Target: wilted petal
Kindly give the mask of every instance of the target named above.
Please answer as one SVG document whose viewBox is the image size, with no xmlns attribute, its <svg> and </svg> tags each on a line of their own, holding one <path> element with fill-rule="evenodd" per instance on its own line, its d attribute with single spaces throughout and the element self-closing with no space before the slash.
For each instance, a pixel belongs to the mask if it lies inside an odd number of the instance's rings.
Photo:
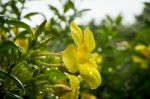
<svg viewBox="0 0 150 99">
<path fill-rule="evenodd" d="M 75 22 L 73 22 L 70 24 L 71 34 L 74 41 L 77 46 L 80 46 L 83 41 L 83 36 L 82 31 L 77 25 Z"/>
<path fill-rule="evenodd" d="M 86 28 L 84 32 L 84 45 L 89 52 L 91 52 L 95 47 L 95 42 L 93 34 L 90 30 L 89 28 Z"/>
<path fill-rule="evenodd" d="M 62 57 L 62 59 L 65 65 L 69 72 L 70 72 L 74 73 L 78 71 L 78 63 L 79 65 L 78 60 L 75 46 L 73 45 L 69 45 L 64 51 Z"/>
<path fill-rule="evenodd" d="M 89 66 L 92 64 L 87 63 L 85 64 L 81 64 L 79 67 L 79 71 L 81 76 L 88 85 L 91 85 L 89 86 L 93 89 L 96 89 L 101 83 L 101 76 L 99 72 L 96 68 L 93 67 L 95 66 Z"/>
</svg>

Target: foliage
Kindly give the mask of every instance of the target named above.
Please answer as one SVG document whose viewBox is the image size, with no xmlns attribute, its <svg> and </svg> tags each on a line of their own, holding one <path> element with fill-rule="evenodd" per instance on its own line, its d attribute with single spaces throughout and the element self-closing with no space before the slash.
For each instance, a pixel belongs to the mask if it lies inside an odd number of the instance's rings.
<svg viewBox="0 0 150 99">
<path fill-rule="evenodd" d="M 49 52 L 49 47 L 52 48 L 52 46 L 48 45 L 49 41 L 55 43 L 51 38 L 52 38 L 53 33 L 49 33 L 50 31 L 45 27 L 47 22 L 46 20 L 44 21 L 35 29 L 30 26 L 21 20 L 25 18 L 26 19 L 31 19 L 29 17 L 38 13 L 33 12 L 29 13 L 25 16 L 21 17 L 22 10 L 24 9 L 24 5 L 25 1 L 21 1 L 17 2 L 12 0 L 7 2 L 1 2 L 1 6 L 2 10 L 1 14 L 4 14 L 0 18 L 1 19 L 0 38 L 0 62 L 1 62 L 0 66 L 1 68 L 0 73 L 1 83 L 0 88 L 0 92 L 1 98 L 21 98 L 19 99 L 26 98 L 32 99 L 41 98 L 55 98 L 59 97 L 61 98 L 76 99 L 78 98 L 80 82 L 84 81 L 92 87 L 97 88 L 100 84 L 100 75 L 96 67 L 87 67 L 87 71 L 93 72 L 90 74 L 86 71 L 82 70 L 83 66 L 80 66 L 81 64 L 77 64 L 75 68 L 79 67 L 80 73 L 76 71 L 76 73 L 71 71 L 68 67 L 68 63 L 65 61 L 70 61 L 69 59 L 73 58 L 72 53 L 67 53 L 64 51 L 54 53 Z M 73 2 L 69 0 L 69 1 L 64 4 L 64 13 L 71 9 L 75 9 Z M 88 29 L 85 37 L 86 39 L 85 43 L 89 43 L 88 42 L 89 37 L 93 42 L 94 46 L 95 44 L 94 38 L 92 32 Z M 65 17 L 61 15 L 58 11 L 54 6 L 50 5 L 50 9 L 62 20 L 59 21 L 64 21 Z M 86 45 L 85 49 L 90 49 L 87 53 L 90 58 L 90 53 L 95 47 L 95 46 L 91 49 L 85 44 Z M 81 65 L 91 64 L 96 65 L 94 60 L 90 61 L 90 60 L 85 63 Z M 78 34 L 76 27 L 71 26 L 71 30 L 73 29 L 72 33 Z M 99 79 L 96 83 L 87 79 L 88 76 L 95 81 L 98 76 Z M 5 5 L 11 8 L 11 10 L 5 9 Z M 72 63 L 75 60 L 80 61 L 80 59 L 72 59 Z M 57 19 L 50 19 L 50 23 L 55 20 Z M 82 53 L 78 53 L 79 56 L 82 57 Z M 10 15 L 14 15 L 14 17 L 7 17 Z M 21 4 L 21 7 L 18 7 L 17 4 Z M 68 24 L 72 19 L 67 20 Z M 74 49 L 71 49 L 70 52 L 74 51 Z M 73 37 L 73 39 L 77 39 L 77 37 Z M 56 27 L 60 29 L 63 27 Z M 50 28 L 53 30 L 58 30 L 56 29 Z M 57 24 L 53 23 L 52 26 Z M 93 70 L 88 69 L 90 68 L 93 69 Z M 80 80 L 83 78 L 85 80 Z M 58 33 L 62 31 L 58 31 Z M 64 61 L 64 57 L 66 58 Z M 57 50 L 58 49 L 56 45 Z M 74 16 L 69 16 L 72 17 Z"/>
<path fill-rule="evenodd" d="M 126 25 L 122 23 L 123 17 L 120 15 L 114 18 L 108 16 L 100 23 L 96 26 L 92 20 L 88 28 L 87 26 L 84 31 L 73 21 L 75 18 L 83 16 L 85 11 L 89 11 L 89 9 L 79 9 L 77 8 L 74 0 L 59 0 L 62 7 L 62 10 L 52 5 L 48 5 L 50 12 L 54 16 L 46 22 L 46 18 L 40 25 L 35 28 L 24 22 L 24 19 L 28 20 L 32 22 L 32 17 L 36 15 L 42 15 L 44 19 L 46 17 L 38 12 L 32 12 L 22 15 L 22 13 L 25 8 L 25 3 L 30 1 L 28 0 L 0 0 L 0 97 L 3 99 L 75 99 L 128 99 L 141 99 L 150 97 L 150 80 L 150 42 L 149 38 L 150 26 L 149 14 L 150 7 L 150 3 L 146 2 L 143 12 L 138 16 L 136 16 L 136 22 L 133 24 L 128 24 Z M 67 14 L 72 10 L 73 14 Z"/>
<path fill-rule="evenodd" d="M 124 99 L 128 98 L 135 99 L 142 99 L 150 96 L 149 90 L 150 86 L 148 83 L 149 83 L 150 63 L 150 54 L 149 56 L 150 51 L 149 47 L 150 42 L 149 37 L 150 39 L 149 31 L 150 33 L 149 24 L 150 22 L 148 18 L 149 18 L 150 14 L 148 11 L 150 8 L 149 3 L 145 3 L 145 7 L 142 14 L 138 16 L 137 15 L 137 20 L 134 24 L 128 25 L 123 25 L 122 22 L 122 18 L 120 15 L 115 18 L 114 19 L 109 16 L 107 16 L 105 20 L 102 21 L 102 23 L 96 26 L 93 26 L 92 30 L 94 30 L 95 35 L 97 43 L 98 47 L 97 45 L 96 51 L 99 51 L 103 57 L 103 60 L 101 73 L 103 80 L 101 87 L 94 91 L 95 92 L 88 90 L 93 93 L 98 97 L 104 99 Z"/>
</svg>

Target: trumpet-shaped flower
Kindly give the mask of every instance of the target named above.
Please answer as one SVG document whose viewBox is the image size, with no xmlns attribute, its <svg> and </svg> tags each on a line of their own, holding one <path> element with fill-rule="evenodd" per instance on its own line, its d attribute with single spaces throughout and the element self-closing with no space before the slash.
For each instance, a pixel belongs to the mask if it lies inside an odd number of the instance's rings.
<svg viewBox="0 0 150 99">
<path fill-rule="evenodd" d="M 78 77 L 77 77 L 73 75 L 67 75 L 68 79 L 69 77 L 70 84 L 70 88 L 71 86 L 72 91 L 67 93 L 61 97 L 59 98 L 62 99 L 78 99 L 79 89 L 79 82 Z"/>
<path fill-rule="evenodd" d="M 70 45 L 64 50 L 62 58 L 65 65 L 69 72 L 74 73 L 76 73 L 78 70 L 81 76 L 87 84 L 88 84 L 93 88 L 97 88 L 101 83 L 101 77 L 97 69 L 96 61 L 94 59 L 93 55 L 90 53 L 94 50 L 95 46 L 95 42 L 93 34 L 88 27 L 85 30 L 83 34 L 82 30 L 75 24 L 77 23 L 73 22 L 70 24 L 71 34 L 73 39 L 75 43 L 75 45 Z"/>
</svg>

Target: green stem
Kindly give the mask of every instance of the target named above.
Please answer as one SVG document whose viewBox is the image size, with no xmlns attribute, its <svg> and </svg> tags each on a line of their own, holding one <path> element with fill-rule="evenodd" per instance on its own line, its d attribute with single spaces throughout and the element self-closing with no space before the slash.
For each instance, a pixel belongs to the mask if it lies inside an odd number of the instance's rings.
<svg viewBox="0 0 150 99">
<path fill-rule="evenodd" d="M 39 53 L 38 56 L 62 56 L 62 52 L 57 52 L 59 53 Z"/>
<path fill-rule="evenodd" d="M 64 65 L 62 64 L 51 64 L 40 62 L 38 63 L 41 65 L 51 67 L 64 67 Z"/>
</svg>

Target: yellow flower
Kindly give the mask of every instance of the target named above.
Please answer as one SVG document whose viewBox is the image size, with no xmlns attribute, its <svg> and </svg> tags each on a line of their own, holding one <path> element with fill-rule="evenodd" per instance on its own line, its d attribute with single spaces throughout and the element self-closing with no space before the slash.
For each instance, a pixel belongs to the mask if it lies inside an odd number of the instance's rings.
<svg viewBox="0 0 150 99">
<path fill-rule="evenodd" d="M 98 62 L 98 64 L 102 63 L 103 59 L 102 55 L 101 55 L 97 53 L 92 53 L 93 56 L 97 64 Z"/>
<path fill-rule="evenodd" d="M 147 69 L 149 65 L 150 53 L 150 46 L 147 46 L 140 44 L 136 46 L 135 47 L 135 51 L 139 52 L 141 55 L 145 56 L 145 58 L 135 55 L 132 56 L 133 61 L 137 63 L 140 63 L 141 65 L 142 70 L 143 69 Z"/>
<path fill-rule="evenodd" d="M 61 99 L 78 99 L 79 89 L 79 81 L 78 77 L 77 77 L 73 75 L 67 75 L 67 76 L 69 79 L 71 90 L 72 88 L 71 92 L 69 92 L 64 95 L 59 98 Z"/>
<path fill-rule="evenodd" d="M 139 52 L 147 58 L 150 58 L 150 46 L 147 46 L 140 44 L 136 46 L 135 49 L 135 50 Z"/>
<path fill-rule="evenodd" d="M 101 77 L 97 69 L 97 65 L 95 60 L 94 59 L 93 55 L 91 53 L 95 47 L 95 42 L 93 34 L 90 30 L 89 28 L 86 28 L 83 34 L 81 30 L 78 26 L 77 26 L 75 22 L 73 22 L 70 24 L 71 34 L 73 39 L 75 43 L 75 45 L 69 45 L 64 51 L 62 57 L 64 63 L 69 72 L 74 73 L 76 73 L 78 70 L 81 76 L 87 84 L 88 84 L 93 88 L 97 88 L 101 83 Z"/>
<path fill-rule="evenodd" d="M 81 99 L 97 99 L 96 96 L 93 95 L 89 93 L 84 92 L 84 93 L 81 94 Z"/>
<path fill-rule="evenodd" d="M 135 45 L 135 50 L 138 51 L 142 51 L 147 48 L 146 47 L 146 46 L 141 44 L 136 46 Z"/>
<path fill-rule="evenodd" d="M 132 58 L 135 63 L 139 63 L 140 64 L 142 69 L 148 69 L 148 60 L 142 59 L 142 58 L 135 55 L 133 55 Z"/>
<path fill-rule="evenodd" d="M 17 39 L 15 42 L 18 46 L 22 48 L 23 52 L 23 53 L 27 53 L 26 52 L 28 48 L 28 40 L 26 39 Z"/>
</svg>

